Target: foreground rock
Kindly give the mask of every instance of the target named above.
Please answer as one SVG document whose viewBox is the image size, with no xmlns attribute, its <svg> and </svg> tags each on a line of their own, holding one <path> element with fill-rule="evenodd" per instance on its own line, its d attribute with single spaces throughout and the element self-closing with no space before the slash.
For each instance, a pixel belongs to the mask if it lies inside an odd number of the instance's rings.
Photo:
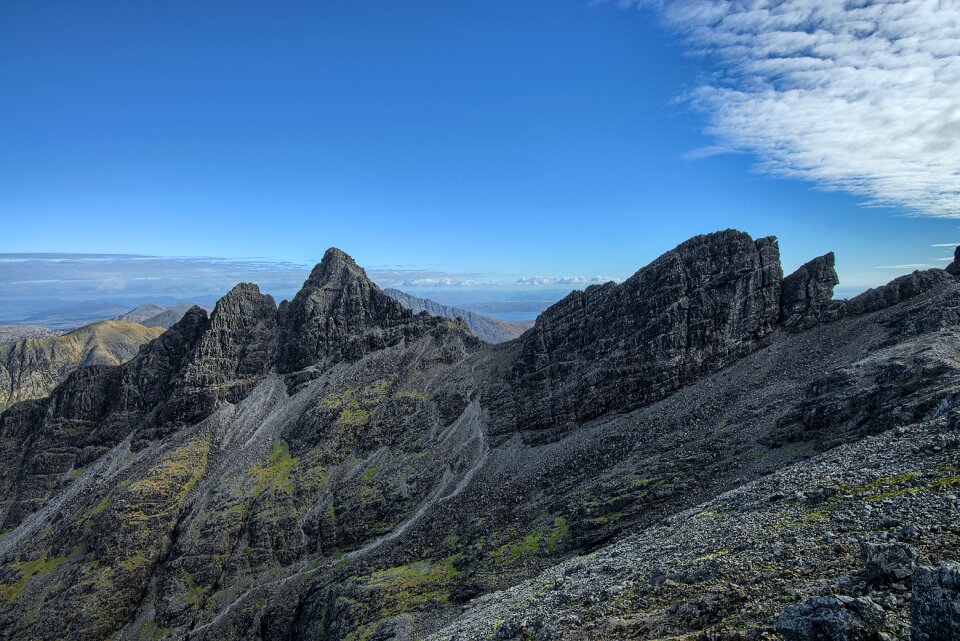
<svg viewBox="0 0 960 641">
<path fill-rule="evenodd" d="M 960 563 L 944 563 L 936 567 L 918 567 L 913 577 L 913 599 L 911 609 L 912 641 L 946 641 L 960 638 Z"/>
<path fill-rule="evenodd" d="M 859 598 L 827 596 L 810 598 L 797 605 L 789 606 L 777 622 L 777 630 L 785 641 L 876 641 L 885 619 L 884 609 L 868 598 Z"/>
</svg>

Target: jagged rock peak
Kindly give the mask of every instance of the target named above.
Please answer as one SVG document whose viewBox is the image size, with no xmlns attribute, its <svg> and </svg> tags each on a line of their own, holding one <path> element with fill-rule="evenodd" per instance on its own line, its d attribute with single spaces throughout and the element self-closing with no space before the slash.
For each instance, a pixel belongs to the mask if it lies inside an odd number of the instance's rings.
<svg viewBox="0 0 960 641">
<path fill-rule="evenodd" d="M 239 283 L 218 301 L 210 317 L 209 327 L 202 336 L 177 380 L 174 397 L 165 409 L 164 418 L 171 424 L 183 424 L 197 421 L 211 413 L 221 401 L 236 403 L 243 399 L 269 370 L 274 360 L 277 336 L 277 314 L 274 299 L 261 293 L 257 285 L 250 283 Z"/>
<path fill-rule="evenodd" d="M 812 327 L 820 323 L 835 320 L 837 306 L 833 302 L 833 289 L 840 282 L 835 270 L 835 258 L 832 251 L 807 262 L 791 274 L 783 279 L 780 306 L 780 323 L 790 330 L 800 330 Z"/>
<path fill-rule="evenodd" d="M 494 430 L 554 428 L 590 420 L 610 410 L 635 407 L 658 400 L 706 374 L 716 370 L 762 346 L 778 321 L 782 274 L 775 237 L 756 239 L 734 229 L 694 237 L 665 253 L 620 284 L 609 283 L 574 292 L 542 313 L 532 329 L 519 339 L 520 354 L 499 396 L 512 399 L 504 415 L 516 417 L 513 424 L 495 425 Z M 493 398 L 491 404 L 504 402 L 499 398 Z"/>
<path fill-rule="evenodd" d="M 261 293 L 258 285 L 248 282 L 240 282 L 218 300 L 211 315 L 211 322 L 216 323 L 218 318 L 234 315 L 254 315 L 259 316 L 268 312 L 272 317 L 276 313 L 276 304 L 272 296 Z"/>
<path fill-rule="evenodd" d="M 954 259 L 944 270 L 954 276 L 960 275 L 960 245 L 954 250 Z"/>
<path fill-rule="evenodd" d="M 315 286 L 343 284 L 352 280 L 360 279 L 372 283 L 364 270 L 348 254 L 337 248 L 332 247 L 327 249 L 321 261 L 312 270 L 305 284 L 310 284 Z"/>
<path fill-rule="evenodd" d="M 279 371 L 289 373 L 324 362 L 330 363 L 358 358 L 363 354 L 402 341 L 406 333 L 403 328 L 417 324 L 412 314 L 396 301 L 384 294 L 351 257 L 339 249 L 331 248 L 326 251 L 322 260 L 312 271 L 301 289 L 288 305 L 282 305 L 278 314 L 281 331 L 277 366 Z"/>
</svg>

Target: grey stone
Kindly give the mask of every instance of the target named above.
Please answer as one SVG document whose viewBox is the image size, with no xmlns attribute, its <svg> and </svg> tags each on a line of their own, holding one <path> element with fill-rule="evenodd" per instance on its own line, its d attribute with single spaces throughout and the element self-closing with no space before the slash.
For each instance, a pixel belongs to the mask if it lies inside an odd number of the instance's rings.
<svg viewBox="0 0 960 641">
<path fill-rule="evenodd" d="M 955 641 L 960 638 L 960 564 L 952 562 L 945 562 L 936 567 L 918 566 L 913 575 L 911 614 L 912 641 Z"/>
<path fill-rule="evenodd" d="M 797 605 L 788 606 L 777 622 L 777 631 L 785 641 L 876 641 L 885 619 L 885 614 L 881 607 L 868 598 L 858 598 L 827 596 L 811 597 Z"/>
</svg>

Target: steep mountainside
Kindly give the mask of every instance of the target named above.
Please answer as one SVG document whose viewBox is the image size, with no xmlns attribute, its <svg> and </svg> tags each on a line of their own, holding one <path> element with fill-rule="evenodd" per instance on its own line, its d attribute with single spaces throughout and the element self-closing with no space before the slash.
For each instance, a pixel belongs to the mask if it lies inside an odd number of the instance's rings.
<svg viewBox="0 0 960 641">
<path fill-rule="evenodd" d="M 75 369 L 91 365 L 118 365 L 132 358 L 141 346 L 162 334 L 163 328 L 147 328 L 135 323 L 123 321 L 103 321 L 74 330 L 63 335 L 43 338 L 30 338 L 0 346 L 0 409 L 22 400 L 41 398 L 49 393 Z"/>
<path fill-rule="evenodd" d="M 492 346 L 473 337 L 463 322 L 413 313 L 383 293 L 345 253 L 331 248 L 294 298 L 277 306 L 252 284 L 239 284 L 208 314 L 196 307 L 121 367 L 87 367 L 74 372 L 46 399 L 17 403 L 0 417 L 0 639 L 324 639 L 346 641 L 401 639 L 773 639 L 907 639 L 953 638 L 960 569 L 939 563 L 960 558 L 959 484 L 960 281 L 945 271 L 916 272 L 846 302 L 833 302 L 833 256 L 827 253 L 783 278 L 776 240 L 727 231 L 690 239 L 626 280 L 573 293 L 546 311 L 520 339 Z"/>
<path fill-rule="evenodd" d="M 459 308 L 441 304 L 429 299 L 419 298 L 395 289 L 384 289 L 384 293 L 398 302 L 416 314 L 425 311 L 430 315 L 452 319 L 463 318 L 468 328 L 474 335 L 488 343 L 495 344 L 514 339 L 532 326 L 533 322 L 507 322 Z"/>
</svg>

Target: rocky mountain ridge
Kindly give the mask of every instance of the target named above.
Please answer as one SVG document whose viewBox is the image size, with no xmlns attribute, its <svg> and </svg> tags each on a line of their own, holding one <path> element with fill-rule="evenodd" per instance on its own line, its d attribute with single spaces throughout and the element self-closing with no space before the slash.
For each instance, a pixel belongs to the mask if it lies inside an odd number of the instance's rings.
<svg viewBox="0 0 960 641">
<path fill-rule="evenodd" d="M 960 283 L 945 271 L 916 272 L 844 303 L 832 301 L 833 257 L 828 253 L 783 278 L 776 241 L 730 230 L 690 239 L 621 283 L 594 286 L 556 303 L 519 339 L 498 345 L 482 344 L 461 322 L 412 313 L 383 293 L 345 253 L 331 248 L 292 301 L 276 304 L 251 284 L 238 285 L 208 314 L 196 307 L 124 366 L 81 368 L 46 399 L 15 404 L 0 416 L 0 638 L 117 639 L 455 639 L 766 638 L 790 634 L 823 611 L 841 632 L 859 621 L 866 635 L 907 638 L 911 607 L 893 582 L 860 583 L 850 538 L 871 544 L 917 521 L 917 560 L 932 567 L 957 557 L 955 399 L 960 397 L 957 351 Z M 920 583 L 950 594 L 950 569 L 926 574 Z M 768 498 L 768 488 L 783 486 L 804 496 Z M 853 529 L 843 524 L 867 510 L 872 515 Z M 813 602 L 834 592 L 849 600 Z"/>
</svg>

